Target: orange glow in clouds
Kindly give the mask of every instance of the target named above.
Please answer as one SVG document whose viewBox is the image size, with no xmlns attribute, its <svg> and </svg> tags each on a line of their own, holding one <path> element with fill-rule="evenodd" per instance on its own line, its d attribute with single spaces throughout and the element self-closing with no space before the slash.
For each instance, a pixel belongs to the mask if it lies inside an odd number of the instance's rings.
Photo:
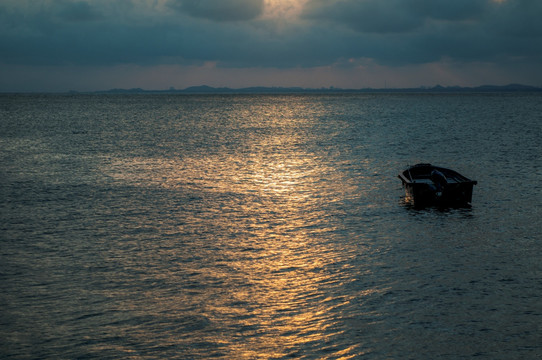
<svg viewBox="0 0 542 360">
<path fill-rule="evenodd" d="M 308 0 L 265 0 L 264 18 L 291 18 L 299 16 L 301 12 L 303 7 Z"/>
</svg>

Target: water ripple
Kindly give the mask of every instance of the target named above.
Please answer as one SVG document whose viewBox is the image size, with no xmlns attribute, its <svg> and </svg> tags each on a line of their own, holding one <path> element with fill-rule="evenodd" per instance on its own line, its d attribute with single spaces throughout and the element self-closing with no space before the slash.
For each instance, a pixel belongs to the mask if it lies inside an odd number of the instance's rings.
<svg viewBox="0 0 542 360">
<path fill-rule="evenodd" d="M 540 354 L 539 335 L 542 287 L 540 261 L 540 156 L 540 100 L 538 95 L 356 95 L 332 96 L 85 96 L 5 97 L 0 126 L 1 186 L 0 347 L 1 358 L 177 358 L 272 359 L 425 358 L 535 358 Z M 472 209 L 411 209 L 401 200 L 402 190 L 396 174 L 405 164 L 433 160 L 465 172 L 478 180 Z"/>
</svg>

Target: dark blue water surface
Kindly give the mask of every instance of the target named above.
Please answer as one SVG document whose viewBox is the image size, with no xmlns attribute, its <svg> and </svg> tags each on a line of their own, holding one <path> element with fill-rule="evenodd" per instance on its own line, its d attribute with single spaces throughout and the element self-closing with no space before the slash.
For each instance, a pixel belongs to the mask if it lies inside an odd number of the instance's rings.
<svg viewBox="0 0 542 360">
<path fill-rule="evenodd" d="M 238 95 L 216 96 L 157 95 L 0 95 L 0 359 L 163 359 L 168 358 L 191 359 L 464 359 L 539 359 L 542 352 L 542 95 L 530 94 L 357 94 L 349 95 Z M 454 169 L 477 181 L 471 209 L 413 209 L 406 205 L 398 174 L 408 163 L 429 162 Z"/>
</svg>

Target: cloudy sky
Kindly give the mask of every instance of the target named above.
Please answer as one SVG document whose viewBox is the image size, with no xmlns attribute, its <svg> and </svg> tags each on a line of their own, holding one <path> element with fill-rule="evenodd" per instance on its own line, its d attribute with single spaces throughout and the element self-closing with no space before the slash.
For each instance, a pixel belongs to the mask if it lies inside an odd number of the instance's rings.
<svg viewBox="0 0 542 360">
<path fill-rule="evenodd" d="M 226 86 L 234 88 L 250 86 L 281 86 L 362 88 L 475 85 L 520 83 L 542 87 L 542 1 L 538 0 L 0 0 L 0 91 L 45 91 L 90 90 L 139 87 L 149 89 L 184 88 L 195 85 Z"/>
</svg>

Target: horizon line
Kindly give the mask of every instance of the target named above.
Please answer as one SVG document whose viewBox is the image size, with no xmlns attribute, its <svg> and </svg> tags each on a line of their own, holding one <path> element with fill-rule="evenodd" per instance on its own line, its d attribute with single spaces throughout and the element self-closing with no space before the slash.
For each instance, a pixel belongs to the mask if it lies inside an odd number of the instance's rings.
<svg viewBox="0 0 542 360">
<path fill-rule="evenodd" d="M 455 86 L 443 86 L 438 84 L 433 86 L 427 86 L 396 88 L 385 87 L 381 88 L 341 88 L 332 86 L 328 87 L 312 88 L 307 88 L 296 86 L 285 87 L 283 86 L 252 86 L 236 88 L 224 87 L 215 87 L 207 85 L 199 85 L 191 86 L 181 89 L 177 89 L 173 86 L 168 89 L 119 88 L 113 88 L 105 90 L 89 90 L 45 91 L 0 91 L 0 94 L 90 94 L 153 93 L 176 93 L 193 94 L 250 93 L 333 93 L 380 92 L 380 93 L 391 92 L 535 92 L 542 91 L 542 87 L 515 83 L 504 85 Z"/>
</svg>

